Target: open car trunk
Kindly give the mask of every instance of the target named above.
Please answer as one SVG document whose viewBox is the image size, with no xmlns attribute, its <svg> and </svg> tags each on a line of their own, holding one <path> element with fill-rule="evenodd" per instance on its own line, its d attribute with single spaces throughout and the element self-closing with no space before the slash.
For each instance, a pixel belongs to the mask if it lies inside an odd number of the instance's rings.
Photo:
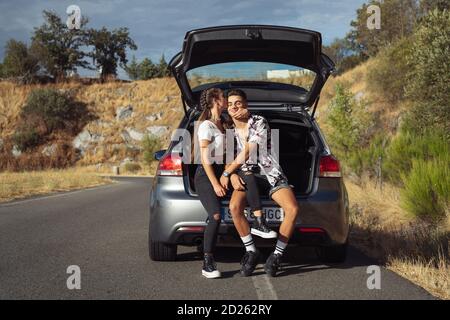
<svg viewBox="0 0 450 320">
<path fill-rule="evenodd" d="M 315 31 L 289 27 L 264 25 L 236 25 L 228 26 L 212 27 L 188 31 L 184 39 L 182 51 L 173 57 L 168 64 L 181 90 L 183 100 L 190 107 L 198 106 L 198 100 L 188 81 L 187 72 L 203 66 L 225 63 L 238 62 L 262 62 L 284 64 L 312 71 L 316 74 L 315 80 L 307 94 L 302 90 L 290 89 L 291 93 L 284 98 L 290 98 L 290 102 L 298 104 L 308 108 L 316 101 L 321 89 L 329 75 L 334 69 L 334 64 L 329 57 L 322 53 L 322 41 L 321 34 Z"/>
<path fill-rule="evenodd" d="M 282 169 L 288 178 L 289 184 L 294 185 L 294 191 L 297 196 L 307 196 L 312 190 L 313 179 L 318 151 L 317 140 L 313 135 L 310 123 L 306 119 L 306 115 L 292 112 L 266 111 L 265 112 L 251 111 L 255 114 L 261 114 L 268 120 L 271 130 L 275 129 L 279 129 L 279 153 L 280 151 L 279 161 Z M 196 195 L 194 180 L 194 176 L 197 164 L 185 164 L 184 171 L 186 174 L 185 179 L 188 192 L 193 195 Z M 268 195 L 261 194 L 261 199 L 268 198 Z M 191 126 L 190 130 L 194 130 Z"/>
</svg>

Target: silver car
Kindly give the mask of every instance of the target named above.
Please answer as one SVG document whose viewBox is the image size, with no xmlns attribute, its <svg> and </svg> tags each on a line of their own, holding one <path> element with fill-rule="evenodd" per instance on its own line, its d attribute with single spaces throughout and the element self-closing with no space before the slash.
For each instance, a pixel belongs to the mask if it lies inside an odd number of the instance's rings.
<svg viewBox="0 0 450 320">
<path fill-rule="evenodd" d="M 315 246 L 319 257 L 323 262 L 344 262 L 346 255 L 349 230 L 349 213 L 348 198 L 338 161 L 331 153 L 315 119 L 315 112 L 322 87 L 334 68 L 333 62 L 321 52 L 321 34 L 315 31 L 279 26 L 242 25 L 199 29 L 188 32 L 185 37 L 182 51 L 172 58 L 170 68 L 180 88 L 185 115 L 178 127 L 193 132 L 194 122 L 199 115 L 198 100 L 201 91 L 210 87 L 219 87 L 225 91 L 236 88 L 242 89 L 247 93 L 250 112 L 263 115 L 269 122 L 271 129 L 279 129 L 278 146 L 280 164 L 294 190 L 300 209 L 300 213 L 289 245 Z M 187 164 L 181 161 L 183 138 L 172 141 L 168 149 L 157 152 L 154 157 L 160 161 L 150 194 L 149 252 L 152 260 L 161 261 L 177 260 L 177 245 L 201 247 L 203 234 L 208 216 L 197 195 L 193 180 L 197 164 Z M 222 222 L 219 232 L 218 245 L 229 246 L 242 245 L 228 210 L 229 196 L 222 199 Z M 277 232 L 283 218 L 283 211 L 265 195 L 261 195 L 264 209 L 270 226 Z M 275 239 L 257 239 L 257 246 L 273 246 Z M 294 77 L 301 79 L 301 84 L 291 84 Z"/>
</svg>

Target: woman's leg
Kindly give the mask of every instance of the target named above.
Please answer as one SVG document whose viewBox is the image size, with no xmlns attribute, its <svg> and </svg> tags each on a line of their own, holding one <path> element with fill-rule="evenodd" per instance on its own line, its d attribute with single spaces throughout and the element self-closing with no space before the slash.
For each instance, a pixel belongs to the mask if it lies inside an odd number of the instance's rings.
<svg viewBox="0 0 450 320">
<path fill-rule="evenodd" d="M 220 212 L 220 202 L 205 172 L 203 171 L 197 171 L 195 178 L 195 182 L 197 193 L 201 202 L 208 214 L 208 221 L 205 229 L 203 246 L 204 244 L 204 253 L 209 254 L 213 254 L 214 252 L 215 246 L 217 239 L 218 230 L 220 226 L 221 219 Z"/>
</svg>

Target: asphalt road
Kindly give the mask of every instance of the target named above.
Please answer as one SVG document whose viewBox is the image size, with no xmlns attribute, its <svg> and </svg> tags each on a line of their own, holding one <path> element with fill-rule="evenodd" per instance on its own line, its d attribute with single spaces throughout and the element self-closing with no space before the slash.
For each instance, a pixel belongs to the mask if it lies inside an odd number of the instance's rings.
<svg viewBox="0 0 450 320">
<path fill-rule="evenodd" d="M 434 299 L 426 291 L 392 272 L 381 267 L 381 289 L 367 289 L 367 267 L 376 263 L 351 247 L 346 264 L 340 265 L 321 265 L 310 248 L 292 248 L 286 257 L 284 271 L 276 278 L 267 278 L 260 264 L 252 277 L 242 278 L 239 274 L 239 262 L 244 250 L 239 248 L 219 248 L 217 260 L 224 277 L 220 279 L 206 279 L 201 276 L 201 258 L 194 248 L 180 247 L 177 262 L 152 262 L 148 255 L 148 199 L 151 178 L 121 178 L 117 184 L 0 204 L 0 299 L 255 299 Z M 71 290 L 67 289 L 67 268 L 72 265 L 79 266 L 81 274 L 81 290 Z"/>
</svg>

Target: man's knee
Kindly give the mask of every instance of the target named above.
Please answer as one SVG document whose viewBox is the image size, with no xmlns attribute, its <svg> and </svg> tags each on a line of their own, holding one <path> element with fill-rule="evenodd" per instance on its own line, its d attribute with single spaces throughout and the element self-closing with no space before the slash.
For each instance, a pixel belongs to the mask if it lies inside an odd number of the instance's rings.
<svg viewBox="0 0 450 320">
<path fill-rule="evenodd" d="M 290 204 L 284 208 L 285 217 L 289 219 L 295 220 L 296 219 L 298 214 L 299 214 L 299 208 L 298 204 Z"/>
<path fill-rule="evenodd" d="M 232 216 L 237 216 L 242 214 L 245 208 L 242 204 L 238 203 L 231 202 L 229 205 L 230 213 L 231 211 Z"/>
</svg>

